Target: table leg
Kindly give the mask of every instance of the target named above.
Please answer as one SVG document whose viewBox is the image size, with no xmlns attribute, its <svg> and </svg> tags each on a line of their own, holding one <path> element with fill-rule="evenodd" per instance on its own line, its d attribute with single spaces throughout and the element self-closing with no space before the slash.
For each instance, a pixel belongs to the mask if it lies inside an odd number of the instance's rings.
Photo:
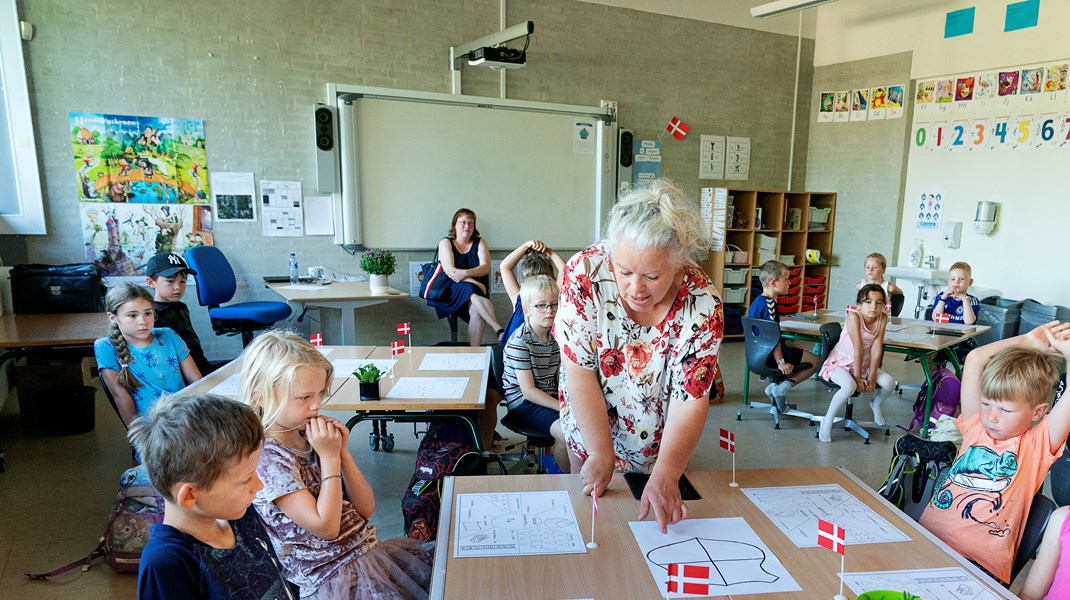
<svg viewBox="0 0 1070 600">
<path fill-rule="evenodd" d="M 404 422 L 408 423 L 417 422 L 433 423 L 438 422 L 456 422 L 465 425 L 472 438 L 474 448 L 481 455 L 485 452 L 478 433 L 478 426 L 476 420 L 478 416 L 478 411 L 460 411 L 455 413 L 445 412 L 429 412 L 422 413 L 392 412 L 358 412 L 347 421 L 346 425 L 351 431 L 356 424 L 366 420 Z M 474 413 L 470 417 L 467 413 Z"/>
<path fill-rule="evenodd" d="M 749 405 L 749 387 L 750 373 L 749 368 L 745 362 L 743 367 L 744 371 L 743 386 L 743 402 L 744 406 Z"/>
<path fill-rule="evenodd" d="M 356 345 L 356 307 L 352 308 L 340 308 L 341 341 L 341 345 Z"/>
<path fill-rule="evenodd" d="M 926 380 L 926 393 L 922 424 L 921 435 L 922 438 L 927 438 L 929 429 L 929 416 L 932 405 L 933 390 L 934 384 L 933 382 L 932 371 L 930 367 L 930 359 L 935 353 L 927 353 L 919 357 Z"/>
</svg>

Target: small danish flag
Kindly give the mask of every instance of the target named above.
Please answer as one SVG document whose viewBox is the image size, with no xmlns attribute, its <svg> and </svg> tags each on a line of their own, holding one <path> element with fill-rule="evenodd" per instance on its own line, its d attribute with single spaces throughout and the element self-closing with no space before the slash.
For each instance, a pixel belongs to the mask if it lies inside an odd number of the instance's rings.
<svg viewBox="0 0 1070 600">
<path fill-rule="evenodd" d="M 316 334 L 311 334 L 310 339 L 310 345 L 314 347 L 322 347 L 322 333 L 314 333 Z"/>
<path fill-rule="evenodd" d="M 933 315 L 933 321 L 936 323 L 941 323 L 946 324 L 950 323 L 950 316 L 947 312 Z"/>
<path fill-rule="evenodd" d="M 728 450 L 732 453 L 735 453 L 735 438 L 734 433 L 727 430 L 728 429 L 720 428 L 720 448 Z"/>
<path fill-rule="evenodd" d="M 834 551 L 842 555 L 845 555 L 845 529 L 818 518 L 818 545 Z"/>
<path fill-rule="evenodd" d="M 710 595 L 710 566 L 670 563 L 667 566 L 668 573 L 667 591 L 671 593 L 679 593 L 705 595 Z"/>
<path fill-rule="evenodd" d="M 666 131 L 670 133 L 674 137 L 679 140 L 683 140 L 689 129 L 687 125 L 677 117 L 673 116 L 666 128 Z"/>
<path fill-rule="evenodd" d="M 397 331 L 398 335 L 405 335 L 411 333 L 411 329 L 410 322 L 405 322 L 397 324 Z"/>
<path fill-rule="evenodd" d="M 855 305 L 847 305 L 845 311 L 845 313 L 849 315 L 850 314 L 856 312 L 858 312 L 858 307 Z"/>
<path fill-rule="evenodd" d="M 891 313 L 892 311 L 892 304 L 890 301 L 885 303 L 885 312 Z"/>
<path fill-rule="evenodd" d="M 405 349 L 405 345 L 403 341 L 396 341 L 391 343 L 391 355 L 396 355 L 404 353 Z"/>
</svg>

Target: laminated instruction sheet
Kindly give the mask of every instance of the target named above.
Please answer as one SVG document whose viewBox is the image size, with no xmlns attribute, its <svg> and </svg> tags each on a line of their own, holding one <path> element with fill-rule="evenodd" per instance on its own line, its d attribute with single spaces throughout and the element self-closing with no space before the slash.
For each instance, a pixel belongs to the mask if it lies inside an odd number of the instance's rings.
<svg viewBox="0 0 1070 600">
<path fill-rule="evenodd" d="M 585 553 L 585 546 L 567 490 L 546 492 L 458 494 L 455 499 L 454 554 L 455 558 Z"/>
<path fill-rule="evenodd" d="M 958 567 L 876 572 L 850 572 L 843 575 L 844 583 L 857 594 L 872 590 L 893 590 L 906 591 L 925 600 L 996 600 L 1000 598 L 963 569 Z"/>
</svg>

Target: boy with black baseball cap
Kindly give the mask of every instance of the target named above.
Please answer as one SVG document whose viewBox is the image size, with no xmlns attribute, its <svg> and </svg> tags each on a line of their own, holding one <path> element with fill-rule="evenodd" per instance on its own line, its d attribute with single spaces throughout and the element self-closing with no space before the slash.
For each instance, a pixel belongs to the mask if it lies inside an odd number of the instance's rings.
<svg viewBox="0 0 1070 600">
<path fill-rule="evenodd" d="M 153 255 L 145 265 L 146 282 L 148 286 L 154 289 L 154 306 L 156 314 L 156 326 L 171 328 L 182 338 L 202 375 L 212 372 L 214 368 L 204 355 L 199 339 L 192 325 L 188 308 L 182 301 L 187 286 L 187 275 L 196 275 L 195 271 L 191 269 L 180 254 L 166 252 Z"/>
</svg>

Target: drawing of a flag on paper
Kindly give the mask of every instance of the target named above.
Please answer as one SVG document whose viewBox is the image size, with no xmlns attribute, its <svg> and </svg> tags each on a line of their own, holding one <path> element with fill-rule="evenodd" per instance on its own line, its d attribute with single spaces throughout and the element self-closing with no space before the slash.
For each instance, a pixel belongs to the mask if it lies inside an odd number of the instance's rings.
<svg viewBox="0 0 1070 600">
<path fill-rule="evenodd" d="M 734 433 L 727 430 L 728 429 L 720 428 L 720 447 L 734 453 L 735 451 L 735 438 Z"/>
<path fill-rule="evenodd" d="M 710 566 L 671 563 L 667 564 L 668 572 L 667 591 L 671 593 L 680 593 L 706 595 L 710 594 Z"/>
<path fill-rule="evenodd" d="M 670 133 L 674 137 L 679 140 L 683 140 L 688 132 L 688 125 L 682 121 L 678 117 L 673 116 L 666 128 L 666 131 Z"/>
<path fill-rule="evenodd" d="M 842 555 L 845 555 L 845 529 L 823 520 L 818 519 L 818 545 L 834 551 Z"/>
</svg>

